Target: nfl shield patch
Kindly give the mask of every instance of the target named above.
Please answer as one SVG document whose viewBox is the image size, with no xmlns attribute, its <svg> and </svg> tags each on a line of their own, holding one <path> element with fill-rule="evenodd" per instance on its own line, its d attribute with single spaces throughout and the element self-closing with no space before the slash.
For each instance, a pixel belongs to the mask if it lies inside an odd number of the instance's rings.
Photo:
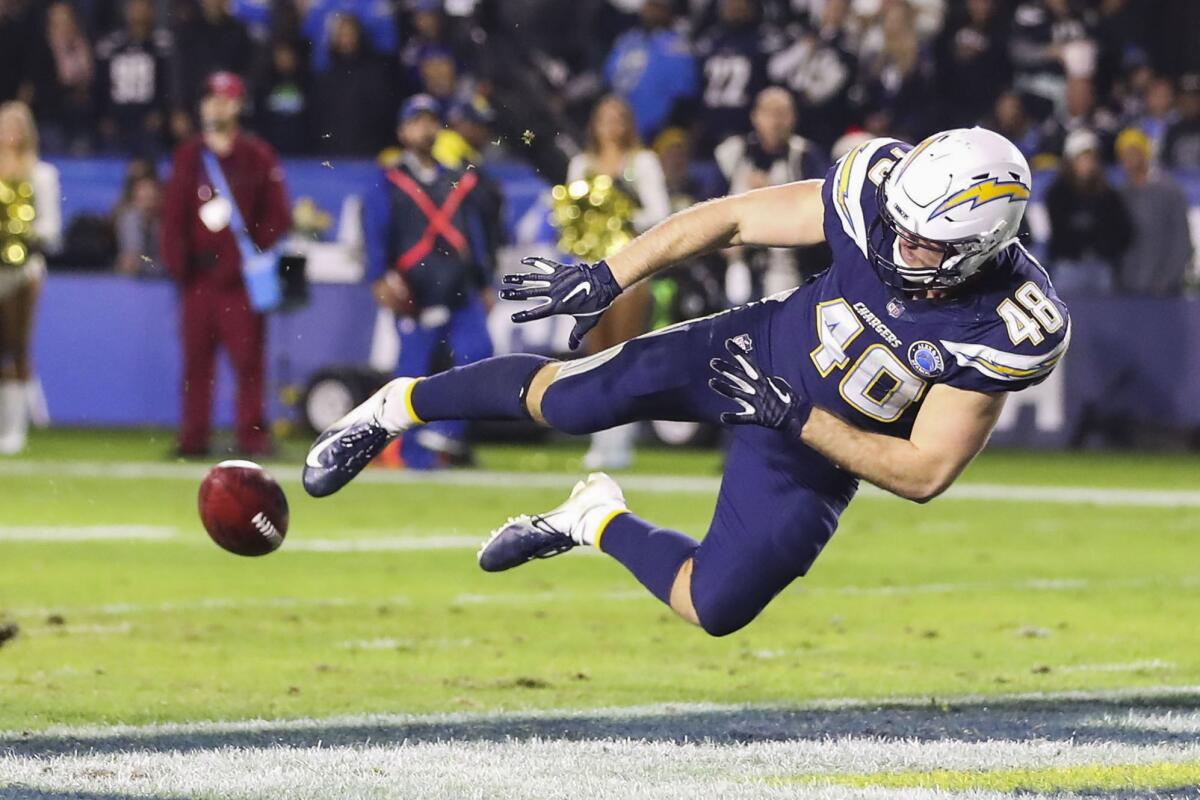
<svg viewBox="0 0 1200 800">
<path fill-rule="evenodd" d="M 942 373 L 944 369 L 944 361 L 942 355 L 936 345 L 928 341 L 922 340 L 913 343 L 910 347 L 908 353 L 908 358 L 915 371 L 924 377 L 934 377 Z"/>
<path fill-rule="evenodd" d="M 896 319 L 902 316 L 905 310 L 903 303 L 897 298 L 891 298 L 886 306 L 886 310 L 891 318 Z"/>
</svg>

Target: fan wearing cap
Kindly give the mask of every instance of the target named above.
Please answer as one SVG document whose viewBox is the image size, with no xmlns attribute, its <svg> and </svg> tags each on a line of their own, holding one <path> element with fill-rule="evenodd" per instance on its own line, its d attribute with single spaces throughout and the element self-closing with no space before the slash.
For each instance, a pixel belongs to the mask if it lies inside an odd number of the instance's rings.
<svg viewBox="0 0 1200 800">
<path fill-rule="evenodd" d="M 396 376 L 427 376 L 439 347 L 448 347 L 455 364 L 460 366 L 491 356 L 492 348 L 481 291 L 491 283 L 492 259 L 486 231 L 490 226 L 480 192 L 480 176 L 476 170 L 448 168 L 434 159 L 433 148 L 442 125 L 438 101 L 427 95 L 415 95 L 405 102 L 399 115 L 397 134 L 404 151 L 397 165 L 382 172 L 375 187 L 366 194 L 363 216 L 367 276 L 379 305 L 395 314 L 401 344 Z M 401 454 L 405 465 L 414 468 L 432 468 L 468 458 L 464 422 L 450 421 L 430 425 L 403 440 Z"/>
<path fill-rule="evenodd" d="M 1050 266 L 1057 288 L 1069 297 L 1085 294 L 1109 293 L 1112 287 L 1117 263 L 1130 244 L 1132 233 L 1130 219 L 1125 204 L 1105 176 L 1100 154 L 1100 139 L 1090 130 L 1080 129 L 1071 132 L 1065 139 L 1063 165 L 1046 195 L 1046 206 L 1051 228 L 1049 247 Z"/>
<path fill-rule="evenodd" d="M 1116 154 L 1127 179 L 1120 190 L 1133 222 L 1133 241 L 1118 264 L 1117 284 L 1120 291 L 1137 295 L 1176 296 L 1182 293 L 1193 252 L 1189 226 L 1187 198 L 1171 176 L 1153 166 L 1151 140 L 1142 130 L 1133 127 L 1123 130 L 1116 140 Z"/>
<path fill-rule="evenodd" d="M 217 72 L 207 78 L 200 106 L 201 132 L 179 144 L 174 154 L 171 176 L 164 190 L 162 218 L 162 261 L 180 288 L 181 326 L 183 353 L 183 409 L 177 451 L 182 456 L 196 456 L 208 453 L 212 394 L 217 349 L 222 346 L 229 356 L 237 379 L 235 427 L 239 451 L 255 456 L 271 449 L 264 417 L 265 317 L 251 309 L 242 278 L 242 260 L 232 227 L 237 204 L 252 243 L 262 251 L 270 249 L 290 228 L 290 215 L 283 172 L 275 152 L 264 140 L 240 130 L 239 119 L 246 92 L 242 79 L 230 72 Z M 223 196 L 203 164 L 205 150 L 213 154 L 234 197 Z"/>
<path fill-rule="evenodd" d="M 433 154 L 438 162 L 453 169 L 471 169 L 478 175 L 478 184 L 473 193 L 480 212 L 485 231 L 485 240 L 491 263 L 495 263 L 497 249 L 507 242 L 507 232 L 504 224 L 505 202 L 500 183 L 490 172 L 488 162 L 504 155 L 498 142 L 493 141 L 492 126 L 495 121 L 495 111 L 485 97 L 478 96 L 469 102 L 460 102 L 451 107 L 448 117 L 449 127 L 441 129 L 435 141 Z"/>
<path fill-rule="evenodd" d="M 500 148 L 491 141 L 492 127 L 495 121 L 495 112 L 490 103 L 483 96 L 478 96 L 469 101 L 458 102 L 452 105 L 447 116 L 449 126 L 439 132 L 435 141 L 433 155 L 440 163 L 453 168 L 461 168 L 469 164 L 479 167 Z"/>
</svg>

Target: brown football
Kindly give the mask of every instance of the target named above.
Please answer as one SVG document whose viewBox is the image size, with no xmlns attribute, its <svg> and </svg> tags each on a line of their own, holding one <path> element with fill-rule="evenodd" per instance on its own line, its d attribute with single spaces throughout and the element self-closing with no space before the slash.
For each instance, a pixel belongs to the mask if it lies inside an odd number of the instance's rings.
<svg viewBox="0 0 1200 800">
<path fill-rule="evenodd" d="M 198 499 L 199 513 L 205 528 L 214 542 L 229 552 L 245 556 L 259 556 L 275 551 L 282 543 L 288 527 L 289 515 L 287 499 L 279 484 L 257 463 L 241 460 L 227 460 L 210 468 L 200 487 Z"/>
</svg>

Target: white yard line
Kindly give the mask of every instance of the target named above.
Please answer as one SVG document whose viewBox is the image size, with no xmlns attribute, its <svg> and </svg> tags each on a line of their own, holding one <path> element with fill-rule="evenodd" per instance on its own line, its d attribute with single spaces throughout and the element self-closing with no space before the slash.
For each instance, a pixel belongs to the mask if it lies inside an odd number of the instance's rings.
<svg viewBox="0 0 1200 800">
<path fill-rule="evenodd" d="M 179 532 L 177 528 L 168 526 L 124 525 L 105 525 L 101 526 L 8 526 L 0 527 L 0 542 L 48 542 L 119 541 L 131 540 L 148 541 L 162 541 L 176 538 Z"/>
<path fill-rule="evenodd" d="M 344 532 L 351 535 L 337 538 L 310 538 L 293 534 L 286 542 L 286 552 L 346 553 L 361 552 L 410 552 L 452 550 L 476 550 L 486 538 L 486 534 L 470 535 L 386 535 L 373 529 L 363 530 L 352 529 Z M 17 528 L 0 528 L 0 542 L 34 543 L 148 541 L 191 545 L 212 546 L 199 530 L 191 531 L 192 535 L 181 535 L 178 529 L 169 527 L 135 526 L 33 526 Z"/>
<path fill-rule="evenodd" d="M 477 549 L 486 537 L 479 536 L 396 536 L 324 539 L 297 538 L 286 542 L 284 546 L 288 552 L 344 553 L 349 552 L 393 552 Z"/>
<path fill-rule="evenodd" d="M 1112 487 L 1042 486 L 1012 484 L 962 483 L 952 487 L 941 499 L 964 501 L 998 501 L 1145 507 L 1200 508 L 1200 490 L 1149 490 Z M 0 462 L 0 476 L 105 478 L 130 480 L 163 479 L 200 481 L 208 469 L 202 465 L 143 462 L 111 462 L 15 460 Z M 475 488 L 568 490 L 576 475 L 471 470 L 435 472 L 368 470 L 355 479 L 358 484 L 464 486 Z M 719 478 L 702 476 L 648 475 L 632 474 L 621 478 L 629 491 L 657 494 L 695 493 L 713 495 L 719 489 Z M 286 472 L 271 466 L 275 478 L 287 483 L 299 482 L 298 470 L 288 467 Z M 896 499 L 891 495 L 865 484 L 860 493 L 867 497 Z"/>
</svg>

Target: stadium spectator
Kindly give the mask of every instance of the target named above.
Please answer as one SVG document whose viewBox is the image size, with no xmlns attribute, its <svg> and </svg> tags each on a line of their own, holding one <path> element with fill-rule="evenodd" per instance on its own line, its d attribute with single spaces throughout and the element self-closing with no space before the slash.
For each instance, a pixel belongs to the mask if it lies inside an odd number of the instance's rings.
<svg viewBox="0 0 1200 800">
<path fill-rule="evenodd" d="M 658 157 L 663 171 L 672 213 L 679 211 L 722 193 L 722 187 L 710 179 L 705 181 L 702 173 L 697 170 L 692 160 L 692 141 L 683 128 L 673 127 L 663 131 L 656 138 L 652 149 Z"/>
<path fill-rule="evenodd" d="M 796 95 L 799 121 L 798 133 L 828 148 L 845 130 L 851 122 L 850 90 L 856 79 L 857 61 L 851 51 L 847 30 L 849 0 L 826 0 L 815 25 L 796 23 L 787 28 L 775 39 L 779 44 L 773 50 L 768 65 L 768 77 L 774 83 L 784 85 Z"/>
<path fill-rule="evenodd" d="M 305 7 L 301 27 L 302 33 L 310 44 L 312 68 L 317 74 L 326 71 L 332 64 L 332 46 L 338 16 L 350 15 L 358 22 L 364 36 L 368 40 L 370 49 L 379 54 L 395 54 L 400 44 L 395 7 L 396 3 L 389 0 L 308 0 L 300 6 Z"/>
<path fill-rule="evenodd" d="M 273 27 L 273 5 L 285 7 L 292 4 L 286 0 L 280 3 L 269 0 L 230 0 L 229 13 L 245 25 L 248 32 L 256 43 L 266 42 Z"/>
<path fill-rule="evenodd" d="M 1011 81 L 1011 69 L 1008 58 L 1008 42 L 1004 23 L 996 0 L 967 0 L 964 13 L 956 14 L 936 40 L 935 49 L 936 79 L 944 127 L 961 127 L 973 125 L 986 116 Z"/>
<path fill-rule="evenodd" d="M 807 13 L 807 6 L 812 4 L 807 0 L 755 0 L 756 12 L 761 24 L 764 28 L 775 29 L 781 28 L 795 21 L 798 15 Z M 708 35 L 718 23 L 720 12 L 720 0 L 690 0 L 686 4 L 688 18 L 686 23 L 698 38 Z"/>
<path fill-rule="evenodd" d="M 478 95 L 469 101 L 455 103 L 448 116 L 449 126 L 439 131 L 434 148 L 434 156 L 439 162 L 451 168 L 464 168 L 468 163 L 477 166 L 504 156 L 504 151 L 501 145 L 492 138 L 492 130 L 496 117 L 495 111 L 485 97 Z"/>
<path fill-rule="evenodd" d="M 1179 103 L 1179 118 L 1169 126 L 1164 136 L 1159 154 L 1162 165 L 1169 169 L 1181 169 L 1200 170 L 1200 74 L 1189 74 L 1182 79 Z"/>
<path fill-rule="evenodd" d="M 728 183 L 730 193 L 737 194 L 756 189 L 800 180 L 823 178 L 829 165 L 827 158 L 816 145 L 795 133 L 796 115 L 792 96 L 782 87 L 769 87 L 758 94 L 751 117 L 754 131 L 745 135 L 730 137 L 716 149 L 716 160 Z M 828 247 L 822 245 L 806 248 L 734 248 L 725 252 L 730 265 L 726 273 L 727 293 L 732 304 L 739 305 L 757 296 L 765 296 L 797 286 L 802 280 L 824 270 L 830 262 Z M 757 283 L 758 292 L 751 288 Z"/>
<path fill-rule="evenodd" d="M 1119 127 L 1119 120 L 1113 112 L 1096 105 L 1093 81 L 1089 78 L 1076 76 L 1066 80 L 1065 109 L 1042 124 L 1038 146 L 1039 162 L 1033 166 L 1040 168 L 1051 165 L 1056 159 L 1062 156 L 1066 137 L 1074 130 L 1089 130 L 1100 139 L 1100 152 L 1103 159 L 1109 162 L 1112 151 L 1112 145 Z"/>
<path fill-rule="evenodd" d="M 448 117 L 452 108 L 466 98 L 470 98 L 474 93 L 471 79 L 459 76 L 457 63 L 451 51 L 444 48 L 428 48 L 424 52 L 418 67 L 419 80 L 418 93 L 431 96 L 438 104 L 443 119 Z"/>
<path fill-rule="evenodd" d="M 175 452 L 183 458 L 208 454 L 214 371 L 218 347 L 226 349 L 237 378 L 235 434 L 240 453 L 259 456 L 271 451 L 264 406 L 266 317 L 252 309 L 242 276 L 243 255 L 232 227 L 235 213 L 239 212 L 254 246 L 265 252 L 273 247 L 290 229 L 290 217 L 283 173 L 273 150 L 264 140 L 239 130 L 239 117 L 247 90 L 240 78 L 229 72 L 216 72 L 207 80 L 200 108 L 202 133 L 181 143 L 175 150 L 171 176 L 164 191 L 161 236 L 163 265 L 180 287 L 183 362 L 182 423 Z M 210 175 L 204 163 L 206 153 L 214 156 L 222 176 Z M 225 196 L 215 188 L 222 181 L 230 187 L 233 197 Z"/>
<path fill-rule="evenodd" d="M 649 140 L 681 112 L 681 106 L 694 98 L 699 88 L 695 62 L 684 34 L 675 29 L 671 0 L 643 0 L 639 16 L 639 25 L 618 38 L 607 58 L 604 69 L 605 80 L 614 93 L 624 99 L 632 108 L 637 127 L 637 135 L 643 140 Z"/>
<path fill-rule="evenodd" d="M 1168 78 L 1158 75 L 1148 83 L 1144 96 L 1144 112 L 1129 124 L 1145 133 L 1151 144 L 1152 152 L 1157 153 L 1168 128 L 1178 119 L 1175 103 L 1175 91 L 1173 82 Z"/>
<path fill-rule="evenodd" d="M 1121 119 L 1130 120 L 1138 118 L 1146 112 L 1145 101 L 1150 85 L 1157 75 L 1142 54 L 1135 54 L 1128 69 L 1121 73 L 1113 87 L 1110 104 Z"/>
<path fill-rule="evenodd" d="M 715 163 L 707 160 L 697 161 L 694 157 L 694 145 L 689 133 L 680 127 L 667 128 L 656 137 L 652 149 L 659 158 L 668 192 L 672 212 L 681 210 L 697 203 L 724 194 L 727 188 L 727 183 Z"/>
<path fill-rule="evenodd" d="M 161 188 L 153 162 L 136 158 L 128 165 L 121 199 L 113 214 L 117 248 L 116 271 L 122 274 L 141 277 L 161 277 L 165 275 L 159 257 L 161 246 Z"/>
<path fill-rule="evenodd" d="M 1127 128 L 1117 137 L 1116 152 L 1126 179 L 1121 194 L 1129 210 L 1133 224 L 1133 239 L 1118 266 L 1117 285 L 1121 292 L 1139 295 L 1174 296 L 1182 293 L 1193 252 L 1187 217 L 1187 201 L 1179 186 L 1166 174 L 1152 167 L 1152 145 L 1146 134 L 1137 128 Z"/>
<path fill-rule="evenodd" d="M 92 50 L 71 4 L 62 0 L 50 4 L 45 11 L 45 39 L 44 60 L 35 66 L 33 108 L 40 121 L 40 139 L 44 150 L 80 154 L 88 152 L 92 146 L 93 118 L 92 88 L 95 75 Z"/>
<path fill-rule="evenodd" d="M 916 33 L 913 7 L 905 0 L 894 0 L 885 6 L 882 16 L 882 48 L 862 64 L 865 108 L 863 123 L 865 130 L 878 135 L 888 135 L 911 141 L 919 141 L 935 124 L 928 99 L 931 92 L 930 64 L 924 54 Z"/>
<path fill-rule="evenodd" d="M 861 57 L 866 58 L 872 57 L 882 49 L 883 39 L 883 19 L 894 0 L 851 0 L 851 10 L 856 22 L 858 44 L 857 48 Z M 947 4 L 944 0 L 905 0 L 910 7 L 912 13 L 913 29 L 919 40 L 923 43 L 931 41 L 944 26 Z M 808 0 L 810 7 L 819 5 Z"/>
<path fill-rule="evenodd" d="M 1067 76 L 1090 76 L 1094 63 L 1088 64 L 1092 46 L 1089 29 L 1083 18 L 1077 14 L 1069 0 L 1026 0 L 1015 7 L 1010 45 L 1010 55 L 1014 69 L 1014 87 L 1026 97 L 1035 116 L 1042 118 L 1062 107 Z"/>
<path fill-rule="evenodd" d="M 569 182 L 604 175 L 613 178 L 615 185 L 634 199 L 637 206 L 632 222 L 635 231 L 641 234 L 670 214 L 670 201 L 661 165 L 655 153 L 642 147 L 633 110 L 620 96 L 608 95 L 596 105 L 588 125 L 586 150 L 571 159 L 565 179 Z M 626 290 L 588 335 L 585 343 L 589 353 L 596 353 L 646 332 L 649 317 L 651 298 L 648 284 L 644 282 Z M 590 449 L 583 460 L 587 469 L 619 469 L 632 463 L 637 425 L 628 425 L 593 434 Z"/>
<path fill-rule="evenodd" d="M 404 27 L 406 37 L 399 50 L 401 88 L 405 94 L 419 93 L 423 84 L 421 66 L 432 51 L 441 54 L 450 52 L 456 73 L 470 73 L 471 44 L 463 41 L 463 37 L 452 26 L 444 11 L 442 0 L 408 0 L 409 24 Z"/>
<path fill-rule="evenodd" d="M 748 131 L 750 108 L 754 98 L 766 84 L 766 45 L 758 23 L 758 10 L 753 0 L 718 0 L 719 16 L 717 24 L 710 28 L 695 47 L 703 85 L 699 113 L 696 120 L 697 146 L 701 151 L 709 151 L 729 136 Z"/>
<path fill-rule="evenodd" d="M 255 129 L 282 155 L 296 155 L 312 152 L 312 95 L 308 74 L 297 45 L 290 41 L 281 39 L 270 43 L 269 57 L 262 72 L 256 81 Z"/>
<path fill-rule="evenodd" d="M 1049 257 L 1051 270 L 1056 288 L 1067 298 L 1083 294 L 1108 293 L 1112 291 L 1117 263 L 1130 245 L 1132 230 L 1128 212 L 1119 194 L 1109 183 L 1104 174 L 1100 139 L 1090 130 L 1078 129 L 1069 134 L 1066 140 L 1062 167 L 1047 192 L 1045 201 L 1050 223 Z"/>
<path fill-rule="evenodd" d="M 27 0 L 0 0 L 0 102 L 18 99 L 29 104 L 33 96 L 32 71 L 35 50 L 37 27 L 33 4 Z"/>
<path fill-rule="evenodd" d="M 171 44 L 169 32 L 155 29 L 153 0 L 126 0 L 124 7 L 124 27 L 101 40 L 97 46 L 97 108 L 105 148 L 135 155 L 154 155 L 159 148 L 165 127 Z"/>
<path fill-rule="evenodd" d="M 1097 47 L 1096 69 L 1095 78 L 1098 97 L 1110 98 L 1113 88 L 1130 59 L 1146 59 L 1148 35 L 1152 17 L 1146 13 L 1145 4 L 1128 0 L 1101 0 L 1096 6 L 1093 33 Z M 1160 13 L 1170 14 L 1164 3 Z"/>
<path fill-rule="evenodd" d="M 1038 152 L 1041 137 L 1037 128 L 1029 118 L 1020 95 L 1014 91 L 1009 90 L 1002 93 L 995 101 L 991 117 L 985 122 L 985 126 L 997 131 L 1013 142 L 1027 159 L 1032 162 Z"/>
<path fill-rule="evenodd" d="M 178 24 L 174 32 L 174 48 L 171 68 L 172 72 L 171 101 L 173 107 L 170 124 L 173 135 L 178 139 L 187 138 L 194 128 L 193 116 L 207 77 L 215 72 L 227 71 L 240 75 L 248 74 L 253 62 L 254 52 L 253 43 L 244 24 L 229 14 L 229 0 L 199 0 L 199 6 L 176 15 Z M 188 9 L 182 5 L 176 8 Z"/>
<path fill-rule="evenodd" d="M 55 253 L 61 245 L 61 195 L 57 168 L 38 158 L 38 134 L 30 108 L 17 100 L 0 105 L 0 205 L 4 219 L 11 220 L 6 230 L 0 255 L 0 455 L 11 455 L 24 450 L 29 419 L 30 398 L 34 395 L 30 343 L 37 300 L 46 267 L 45 255 Z M 21 223 L 15 230 L 12 225 L 17 221 Z"/>
<path fill-rule="evenodd" d="M 653 307 L 649 327 L 654 330 L 681 321 L 718 312 L 728 307 L 722 279 L 726 262 L 720 253 L 711 253 L 675 265 L 668 276 L 659 276 L 652 281 Z M 660 132 L 652 147 L 661 164 L 673 214 L 722 193 L 720 174 L 707 163 L 697 164 L 691 160 L 692 145 L 688 134 L 683 128 L 673 127 Z"/>
<path fill-rule="evenodd" d="M 490 163 L 503 158 L 505 153 L 498 141 L 493 140 L 492 127 L 495 121 L 495 111 L 482 95 L 469 102 L 459 102 L 452 107 L 449 114 L 449 126 L 438 133 L 433 150 L 434 158 L 441 164 L 452 169 L 472 169 L 478 175 L 478 183 L 473 193 L 484 229 L 484 245 L 487 249 L 490 263 L 496 263 L 497 251 L 508 240 L 505 224 L 505 201 L 501 184 L 491 169 Z"/>
<path fill-rule="evenodd" d="M 451 169 L 437 163 L 432 151 L 442 122 L 438 103 L 427 95 L 415 95 L 404 103 L 399 117 L 397 134 L 404 149 L 399 165 L 386 171 L 375 188 L 366 198 L 363 218 L 367 276 L 380 307 L 394 312 L 401 341 L 396 376 L 422 376 L 430 374 L 439 348 L 449 348 L 455 366 L 462 366 L 492 355 L 482 291 L 491 286 L 493 263 L 481 232 L 486 228 L 474 193 L 479 183 L 474 170 Z M 423 470 L 470 460 L 465 423 L 447 422 L 427 425 L 418 434 L 404 437 L 400 447 L 404 465 Z"/>
<path fill-rule="evenodd" d="M 328 154 L 374 156 L 390 139 L 388 132 L 394 108 L 385 66 L 363 39 L 361 24 L 354 16 L 346 14 L 335 15 L 332 25 L 330 67 L 316 76 L 315 89 L 318 139 L 322 151 Z"/>
</svg>

